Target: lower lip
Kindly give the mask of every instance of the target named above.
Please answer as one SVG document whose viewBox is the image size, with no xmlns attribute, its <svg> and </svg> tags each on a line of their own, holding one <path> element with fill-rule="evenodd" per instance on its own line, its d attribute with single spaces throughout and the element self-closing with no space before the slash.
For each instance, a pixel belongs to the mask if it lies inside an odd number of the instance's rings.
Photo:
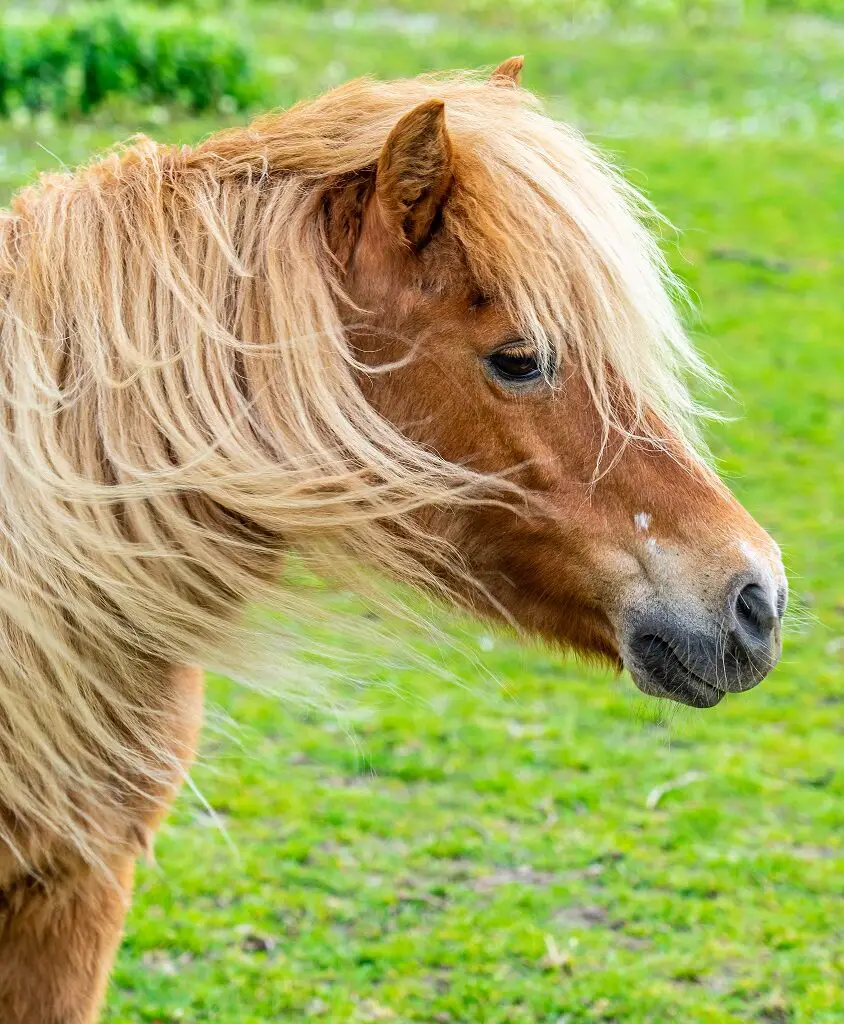
<svg viewBox="0 0 844 1024">
<path fill-rule="evenodd" d="M 699 679 L 690 677 L 680 678 L 668 685 L 661 682 L 655 683 L 635 672 L 630 672 L 638 688 L 648 695 L 670 699 L 687 706 L 698 708 L 707 708 L 715 706 L 725 697 L 725 692 Z"/>
</svg>

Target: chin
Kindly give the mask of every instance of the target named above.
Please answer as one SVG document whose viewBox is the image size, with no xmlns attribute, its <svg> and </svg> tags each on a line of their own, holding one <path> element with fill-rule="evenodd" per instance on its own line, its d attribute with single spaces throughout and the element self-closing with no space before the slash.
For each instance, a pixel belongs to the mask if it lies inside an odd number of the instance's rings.
<svg viewBox="0 0 844 1024">
<path fill-rule="evenodd" d="M 634 682 L 640 691 L 649 696 L 669 699 L 683 705 L 700 709 L 711 708 L 718 704 L 725 696 L 725 692 L 712 684 L 688 672 L 662 673 L 657 677 L 645 674 L 636 665 L 626 666 Z"/>
</svg>

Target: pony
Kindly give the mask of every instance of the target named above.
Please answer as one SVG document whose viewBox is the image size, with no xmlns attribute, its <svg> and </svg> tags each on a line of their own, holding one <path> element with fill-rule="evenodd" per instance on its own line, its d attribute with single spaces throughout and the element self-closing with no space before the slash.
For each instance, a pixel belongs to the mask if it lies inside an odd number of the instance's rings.
<svg viewBox="0 0 844 1024">
<path fill-rule="evenodd" d="M 202 666 L 254 664 L 264 641 L 249 608 L 295 609 L 296 590 L 282 583 L 285 555 L 293 552 L 353 584 L 360 565 L 562 646 L 626 667 L 641 690 L 701 708 L 757 684 L 778 661 L 786 584 L 778 548 L 716 477 L 701 446 L 690 382 L 714 379 L 685 336 L 677 310 L 677 289 L 658 246 L 651 207 L 572 129 L 552 121 L 519 82 L 522 59 L 513 57 L 487 78 L 463 73 L 382 83 L 365 79 L 190 146 L 162 146 L 142 137 L 74 172 L 52 173 L 20 192 L 0 221 L 0 1016 L 5 1024 L 89 1024 L 96 1019 L 130 896 L 133 871 L 191 764 L 201 718 Z"/>
</svg>

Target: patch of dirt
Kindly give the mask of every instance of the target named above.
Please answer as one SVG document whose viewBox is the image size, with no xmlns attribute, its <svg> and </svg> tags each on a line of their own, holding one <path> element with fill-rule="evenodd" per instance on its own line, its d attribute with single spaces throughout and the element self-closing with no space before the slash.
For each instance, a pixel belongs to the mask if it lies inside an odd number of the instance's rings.
<svg viewBox="0 0 844 1024">
<path fill-rule="evenodd" d="M 514 868 L 499 868 L 490 874 L 476 877 L 471 880 L 470 885 L 476 891 L 482 892 L 508 885 L 539 886 L 544 887 L 552 884 L 560 879 L 556 873 L 536 870 L 529 865 L 520 865 Z"/>
<path fill-rule="evenodd" d="M 554 916 L 554 921 L 558 924 L 571 927 L 611 927 L 609 915 L 605 908 L 597 905 L 570 905 L 560 909 Z"/>
</svg>

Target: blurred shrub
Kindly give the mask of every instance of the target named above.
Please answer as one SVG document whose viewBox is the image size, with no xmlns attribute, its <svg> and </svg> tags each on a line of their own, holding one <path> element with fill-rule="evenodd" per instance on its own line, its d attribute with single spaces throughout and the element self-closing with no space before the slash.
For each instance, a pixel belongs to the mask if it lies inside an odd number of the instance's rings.
<svg viewBox="0 0 844 1024">
<path fill-rule="evenodd" d="M 177 103 L 195 112 L 210 108 L 237 109 L 255 101 L 258 90 L 246 51 L 221 24 L 215 25 L 179 8 L 153 9 L 127 4 L 117 6 L 98 4 L 72 9 L 58 16 L 20 10 L 7 11 L 0 26 L 0 114 L 7 116 L 20 107 L 30 111 L 50 110 L 61 118 L 86 113 L 111 96 L 125 95 L 144 103 Z"/>
</svg>

